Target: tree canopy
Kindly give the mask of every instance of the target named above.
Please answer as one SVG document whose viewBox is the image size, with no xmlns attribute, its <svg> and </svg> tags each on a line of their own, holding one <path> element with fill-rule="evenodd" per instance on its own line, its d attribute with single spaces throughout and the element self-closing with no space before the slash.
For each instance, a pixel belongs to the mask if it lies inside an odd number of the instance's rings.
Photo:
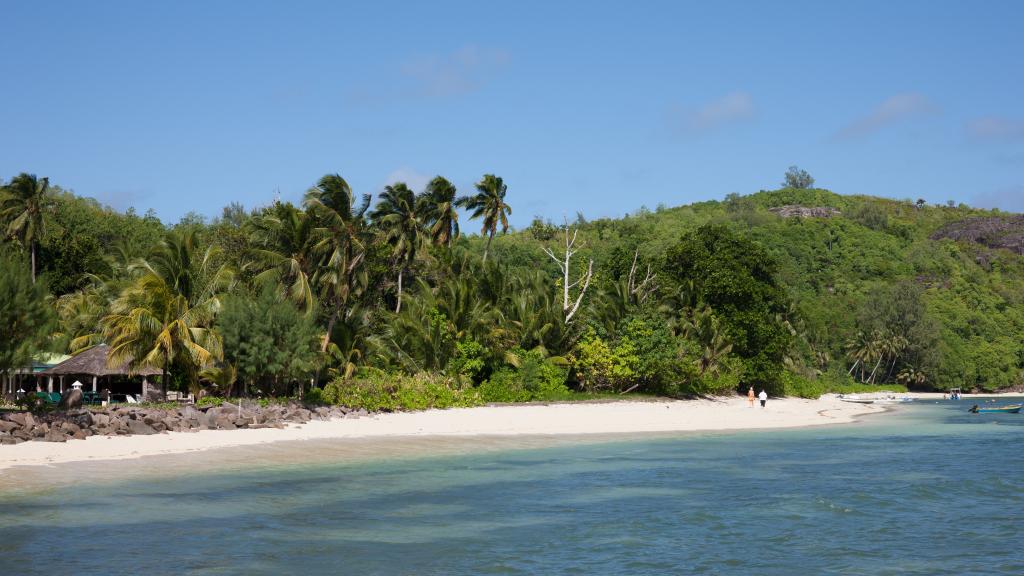
<svg viewBox="0 0 1024 576">
<path fill-rule="evenodd" d="M 120 213 L 49 184 L 35 229 L 39 277 L 31 291 L 31 247 L 22 231 L 23 203 L 7 203 L 0 219 L 5 270 L 20 267 L 23 276 L 4 274 L 11 318 L 27 335 L 5 362 L 24 363 L 32 350 L 74 351 L 105 342 L 121 357 L 167 368 L 166 384 L 227 394 L 236 378 L 254 393 L 294 394 L 312 379 L 331 398 L 400 393 L 386 382 L 416 383 L 416 394 L 484 399 L 556 397 L 567 392 L 640 392 L 675 395 L 714 394 L 754 384 L 777 394 L 886 384 L 926 388 L 1004 389 L 1024 382 L 1024 218 L 965 206 L 930 206 L 920 201 L 842 195 L 813 187 L 810 176 L 796 168 L 784 188 L 672 208 L 642 209 L 623 218 L 576 219 L 557 224 L 538 216 L 524 231 L 511 228 L 509 186 L 497 175 L 484 174 L 472 195 L 459 197 L 453 184 L 439 175 L 420 191 L 396 181 L 376 196 L 356 193 L 338 173 L 312 180 L 301 207 L 282 201 L 247 210 L 234 202 L 212 221 L 193 213 L 172 226 L 131 211 Z M 460 218 L 481 222 L 477 233 L 460 234 Z"/>
</svg>

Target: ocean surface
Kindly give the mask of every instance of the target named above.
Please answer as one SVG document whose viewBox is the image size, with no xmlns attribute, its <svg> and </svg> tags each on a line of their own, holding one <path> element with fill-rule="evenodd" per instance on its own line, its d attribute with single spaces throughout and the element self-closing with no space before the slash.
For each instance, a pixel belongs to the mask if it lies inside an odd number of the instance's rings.
<svg viewBox="0 0 1024 576">
<path fill-rule="evenodd" d="M 1024 573 L 1024 415 L 976 415 L 965 413 L 971 402 L 921 402 L 850 425 L 793 430 L 543 442 L 467 440 L 432 457 L 429 441 L 410 451 L 347 458 L 325 445 L 305 443 L 269 452 L 251 451 L 243 458 L 217 457 L 194 470 L 186 457 L 165 465 L 158 458 L 75 467 L 68 465 L 8 478 L 0 493 L 0 575 L 321 574 L 1020 574 Z"/>
</svg>

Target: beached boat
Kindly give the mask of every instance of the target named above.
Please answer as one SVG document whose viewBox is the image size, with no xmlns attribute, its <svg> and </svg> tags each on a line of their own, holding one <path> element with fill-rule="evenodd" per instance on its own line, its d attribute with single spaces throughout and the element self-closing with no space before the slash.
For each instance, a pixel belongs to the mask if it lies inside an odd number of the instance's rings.
<svg viewBox="0 0 1024 576">
<path fill-rule="evenodd" d="M 914 400 L 913 398 L 905 397 L 885 397 L 887 398 L 878 399 L 874 402 L 881 404 L 900 404 L 904 403 L 913 402 Z"/>
<path fill-rule="evenodd" d="M 875 402 L 875 399 L 871 398 L 863 398 L 858 396 L 852 395 L 840 395 L 839 399 L 845 402 L 857 403 L 862 404 L 871 404 Z"/>
<path fill-rule="evenodd" d="M 996 407 L 982 408 L 977 405 L 974 406 L 968 411 L 974 413 L 1009 413 L 1016 414 L 1020 412 L 1022 408 L 1022 404 L 1015 404 L 1013 405 L 1009 405 Z"/>
</svg>

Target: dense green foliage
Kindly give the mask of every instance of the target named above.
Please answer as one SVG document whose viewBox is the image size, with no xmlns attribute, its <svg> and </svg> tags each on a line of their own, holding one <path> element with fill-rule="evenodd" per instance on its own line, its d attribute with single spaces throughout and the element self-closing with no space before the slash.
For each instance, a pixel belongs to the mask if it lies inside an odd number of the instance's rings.
<svg viewBox="0 0 1024 576">
<path fill-rule="evenodd" d="M 268 282 L 253 295 L 240 292 L 227 298 L 215 324 L 223 340 L 223 361 L 217 368 L 218 372 L 235 373 L 244 382 L 246 391 L 276 392 L 281 383 L 299 382 L 310 377 L 317 365 L 318 356 L 317 352 L 318 332 L 311 315 L 305 315 L 291 303 L 280 298 L 276 285 Z M 225 393 L 230 393 L 230 376 L 226 376 L 225 383 L 229 385 Z"/>
<path fill-rule="evenodd" d="M 167 369 L 169 385 L 224 395 L 240 393 L 234 382 L 248 382 L 251 393 L 297 393 L 313 379 L 310 400 L 348 403 L 387 410 L 565 398 L 580 392 L 591 394 L 645 393 L 679 396 L 726 393 L 752 385 L 780 394 L 808 396 L 863 387 L 995 389 L 1021 385 L 1024 364 L 1024 259 L 1012 251 L 942 235 L 948 225 L 1001 217 L 997 212 L 831 193 L 811 187 L 810 175 L 796 169 L 786 176 L 794 186 L 675 208 L 643 209 L 622 219 L 578 220 L 558 226 L 539 217 L 525 230 L 505 232 L 511 208 L 508 187 L 499 176 L 485 175 L 471 195 L 460 197 L 452 184 L 439 176 L 420 192 L 395 182 L 376 200 L 357 196 L 339 175 L 326 175 L 311 187 L 302 206 L 279 202 L 247 212 L 235 203 L 211 223 L 193 215 L 170 227 L 151 217 L 120 214 L 52 186 L 41 192 L 38 244 L 40 278 L 60 319 L 48 342 L 56 350 L 76 351 L 100 342 L 112 344 L 119 357 Z M 8 232 L 2 249 L 28 270 L 32 245 L 21 232 Z M 479 235 L 461 236 L 457 205 L 482 224 Z M 5 212 L 4 231 L 17 231 L 20 209 Z"/>
<path fill-rule="evenodd" d="M 0 332 L 0 371 L 19 368 L 31 363 L 33 352 L 44 348 L 55 325 L 55 315 L 51 307 L 46 301 L 45 289 L 39 284 L 33 284 L 30 271 L 23 260 L 10 254 L 0 253 L 0 324 L 3 328 Z"/>
</svg>

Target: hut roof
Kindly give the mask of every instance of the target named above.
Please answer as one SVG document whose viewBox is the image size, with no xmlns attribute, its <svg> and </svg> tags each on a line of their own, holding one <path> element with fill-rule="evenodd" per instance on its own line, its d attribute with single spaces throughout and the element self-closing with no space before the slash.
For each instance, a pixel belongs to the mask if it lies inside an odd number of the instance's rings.
<svg viewBox="0 0 1024 576">
<path fill-rule="evenodd" d="M 86 375 L 99 376 L 122 375 L 128 376 L 139 375 L 149 376 L 162 374 L 161 370 L 147 366 L 135 368 L 130 368 L 130 362 L 126 362 L 122 366 L 114 368 L 108 367 L 107 361 L 111 349 L 106 343 L 89 349 L 76 355 L 65 361 L 39 373 L 43 375 Z"/>
</svg>

